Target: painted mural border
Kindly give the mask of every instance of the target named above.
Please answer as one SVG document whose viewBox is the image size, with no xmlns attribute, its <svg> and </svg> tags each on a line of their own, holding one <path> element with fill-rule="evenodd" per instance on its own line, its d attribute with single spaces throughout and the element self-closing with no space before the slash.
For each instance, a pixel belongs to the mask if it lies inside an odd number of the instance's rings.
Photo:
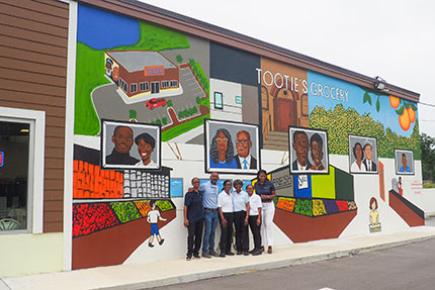
<svg viewBox="0 0 435 290">
<path fill-rule="evenodd" d="M 287 130 L 288 138 L 289 162 L 288 166 L 290 173 L 291 174 L 296 176 L 301 175 L 329 175 L 330 173 L 329 151 L 329 146 L 328 142 L 329 138 L 327 129 L 315 128 L 309 128 L 300 126 L 290 125 Z M 327 163 L 327 171 L 323 172 L 293 172 L 292 168 L 291 159 L 291 153 L 292 147 L 291 149 L 292 144 L 290 139 L 291 137 L 289 133 L 291 128 L 300 129 L 306 131 L 315 131 L 324 132 L 326 136 L 326 150 L 325 154 Z"/>
<path fill-rule="evenodd" d="M 204 149 L 204 169 L 205 173 L 209 173 L 216 172 L 223 174 L 249 175 L 257 175 L 258 171 L 262 169 L 261 164 L 261 141 L 262 137 L 260 127 L 258 124 L 242 122 L 214 119 L 206 118 L 203 123 Z M 213 121 L 237 125 L 245 125 L 252 126 L 256 127 L 257 133 L 257 148 L 258 152 L 257 161 L 258 165 L 257 172 L 242 172 L 242 170 L 237 171 L 233 171 L 229 170 L 222 171 L 214 169 L 214 170 L 208 169 L 208 160 L 207 156 L 209 151 L 208 139 L 207 123 L 211 121 L 212 123 Z"/>
<path fill-rule="evenodd" d="M 100 122 L 101 129 L 100 138 L 100 165 L 102 169 L 107 170 L 105 169 L 118 170 L 137 170 L 143 172 L 153 172 L 162 170 L 162 134 L 161 125 L 138 122 L 133 122 L 118 120 L 110 119 L 106 119 L 102 118 Z M 159 168 L 150 168 L 130 167 L 125 167 L 121 166 L 117 167 L 112 167 L 108 168 L 103 166 L 103 161 L 105 157 L 102 150 L 103 146 L 103 138 L 105 134 L 103 123 L 106 122 L 111 122 L 121 124 L 144 125 L 151 127 L 155 127 L 158 129 L 159 143 L 159 150 L 158 154 L 159 162 Z"/>
<path fill-rule="evenodd" d="M 348 134 L 348 167 L 349 171 L 348 173 L 352 175 L 379 175 L 379 168 L 377 167 L 377 171 L 375 172 L 367 172 L 369 171 L 363 172 L 355 172 L 355 173 L 351 171 L 351 164 L 350 145 L 350 137 L 369 138 L 373 139 L 376 145 L 376 149 L 377 163 L 376 165 L 379 166 L 379 162 L 378 147 L 378 142 L 376 137 L 372 136 L 362 136 L 358 135 Z"/>
<path fill-rule="evenodd" d="M 414 176 L 416 175 L 415 164 L 414 153 L 413 151 L 409 149 L 395 148 L 394 151 L 394 163 L 395 171 L 396 175 L 407 176 Z M 396 169 L 396 151 L 400 151 L 408 153 L 411 153 L 413 158 L 413 167 L 414 169 L 412 173 L 406 174 L 408 173 L 398 172 Z"/>
</svg>

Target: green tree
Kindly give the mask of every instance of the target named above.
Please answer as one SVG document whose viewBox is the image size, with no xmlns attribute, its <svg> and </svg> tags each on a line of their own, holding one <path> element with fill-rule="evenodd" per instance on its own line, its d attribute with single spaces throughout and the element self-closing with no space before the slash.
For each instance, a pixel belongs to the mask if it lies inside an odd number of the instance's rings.
<svg viewBox="0 0 435 290">
<path fill-rule="evenodd" d="M 176 57 L 176 61 L 181 64 L 183 62 L 183 58 L 179 53 Z"/>
<path fill-rule="evenodd" d="M 430 180 L 435 181 L 435 139 L 428 135 L 424 133 L 420 135 L 420 139 L 422 159 L 422 164 L 423 180 Z"/>
</svg>

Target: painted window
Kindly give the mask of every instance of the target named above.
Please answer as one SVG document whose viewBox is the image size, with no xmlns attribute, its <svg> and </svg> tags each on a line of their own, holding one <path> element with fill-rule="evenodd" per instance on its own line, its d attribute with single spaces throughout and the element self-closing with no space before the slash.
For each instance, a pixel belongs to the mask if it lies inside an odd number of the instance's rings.
<svg viewBox="0 0 435 290">
<path fill-rule="evenodd" d="M 161 84 L 161 88 L 164 89 L 169 87 L 170 82 L 168 81 L 162 81 Z"/>
<path fill-rule="evenodd" d="M 0 232 L 22 233 L 24 231 L 30 231 L 36 233 L 42 233 L 43 206 L 44 160 L 44 143 L 45 113 L 40 111 L 6 108 L 0 108 L 0 148 L 2 157 L 0 171 Z"/>
<path fill-rule="evenodd" d="M 242 97 L 240 96 L 235 96 L 235 103 L 238 104 L 242 104 Z"/>
<path fill-rule="evenodd" d="M 214 92 L 214 108 L 217 109 L 223 109 L 223 94 L 219 92 Z"/>
<path fill-rule="evenodd" d="M 122 79 L 120 79 L 119 82 L 121 89 L 126 92 L 128 91 L 128 86 L 126 82 Z"/>
<path fill-rule="evenodd" d="M 140 83 L 140 89 L 141 91 L 145 91 L 149 90 L 149 86 L 148 82 L 144 82 Z"/>
<path fill-rule="evenodd" d="M 137 84 L 131 84 L 130 87 L 130 92 L 133 93 L 137 91 Z"/>
<path fill-rule="evenodd" d="M 178 81 L 174 80 L 172 81 L 171 82 L 171 87 L 178 87 Z"/>
</svg>

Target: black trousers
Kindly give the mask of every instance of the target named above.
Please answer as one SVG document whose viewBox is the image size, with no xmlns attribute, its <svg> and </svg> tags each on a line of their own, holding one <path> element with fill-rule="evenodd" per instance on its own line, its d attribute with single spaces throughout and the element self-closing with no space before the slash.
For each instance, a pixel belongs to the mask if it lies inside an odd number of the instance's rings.
<svg viewBox="0 0 435 290">
<path fill-rule="evenodd" d="M 234 212 L 234 222 L 236 234 L 236 249 L 238 252 L 241 251 L 248 251 L 249 249 L 249 244 L 248 227 L 249 226 L 245 225 L 246 211 L 237 211 L 239 212 Z"/>
<path fill-rule="evenodd" d="M 203 219 L 202 219 L 192 222 L 189 221 L 189 224 L 187 228 L 188 229 L 187 248 L 187 254 L 188 256 L 192 256 L 192 254 L 198 254 L 201 246 L 202 241 L 203 223 Z"/>
<path fill-rule="evenodd" d="M 221 253 L 226 253 L 231 251 L 232 238 L 233 228 L 234 216 L 232 212 L 230 213 L 223 213 L 225 220 L 226 218 L 227 224 L 225 225 L 223 224 L 221 219 L 220 222 L 221 228 L 220 247 Z"/>
<path fill-rule="evenodd" d="M 254 250 L 259 250 L 261 246 L 261 235 L 260 231 L 261 225 L 257 225 L 258 214 L 254 216 L 249 216 L 249 224 L 251 231 L 253 235 L 254 245 Z"/>
</svg>

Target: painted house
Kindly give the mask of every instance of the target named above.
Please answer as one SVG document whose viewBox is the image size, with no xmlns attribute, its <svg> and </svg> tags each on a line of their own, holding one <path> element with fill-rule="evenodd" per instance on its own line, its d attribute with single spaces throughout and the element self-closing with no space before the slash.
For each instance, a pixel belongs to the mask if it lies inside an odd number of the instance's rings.
<svg viewBox="0 0 435 290">
<path fill-rule="evenodd" d="M 105 67 L 106 75 L 111 78 L 128 97 L 133 97 L 142 94 L 157 94 L 163 91 L 179 88 L 179 70 L 177 66 L 171 62 L 158 52 L 148 51 L 110 51 L 105 53 Z"/>
<path fill-rule="evenodd" d="M 248 146 L 251 154 L 258 149 L 256 159 L 277 187 L 274 245 L 282 247 L 301 242 L 370 234 L 369 219 L 373 198 L 377 200 L 376 209 L 385 234 L 424 224 L 424 211 L 415 203 L 421 196 L 422 177 L 418 110 L 419 94 L 385 82 L 386 91 L 374 88 L 375 79 L 271 44 L 137 1 L 55 0 L 21 0 L 2 5 L 10 11 L 0 26 L 5 27 L 0 46 L 2 64 L 9 72 L 0 72 L 0 150 L 3 164 L 0 168 L 0 256 L 5 263 L 0 263 L 0 277 L 126 264 L 137 264 L 185 257 L 186 230 L 183 224 L 183 196 L 190 186 L 191 177 L 197 176 L 203 181 L 209 178 L 206 163 L 212 141 L 206 139 L 206 125 L 208 119 L 231 123 L 232 144 L 225 136 L 225 148 L 234 147 L 228 159 L 233 160 L 240 144 Z M 153 170 L 137 168 L 102 168 L 103 147 L 115 148 L 118 136 L 115 130 L 103 136 L 102 123 L 106 118 L 128 126 L 133 112 L 136 125 L 162 119 L 161 111 L 145 109 L 147 97 L 168 95 L 159 108 L 171 116 L 171 126 L 161 132 L 159 151 L 154 153 L 161 161 L 161 168 Z M 296 145 L 291 140 L 289 127 L 322 132 L 325 136 L 322 153 L 325 170 L 320 174 L 291 172 Z M 154 206 L 166 220 L 157 224 L 165 243 L 149 247 L 151 225 L 147 218 Z M 370 138 L 371 151 L 364 154 L 376 157 L 376 170 L 372 172 L 362 169 L 361 149 L 356 143 L 367 144 Z M 255 173 L 241 170 L 227 171 L 220 175 L 221 179 L 241 178 L 246 184 L 255 182 Z M 411 157 L 413 171 L 403 175 L 396 169 L 401 149 Z M 251 141 L 235 139 L 248 124 L 252 128 Z M 139 158 L 138 147 L 130 141 L 130 159 Z M 133 139 L 144 132 L 125 129 L 127 139 Z M 179 98 L 170 98 L 172 90 L 178 90 Z M 314 163 L 312 147 L 308 159 Z M 121 92 L 125 97 L 123 102 L 117 97 Z M 362 172 L 353 170 L 358 165 Z"/>
</svg>

